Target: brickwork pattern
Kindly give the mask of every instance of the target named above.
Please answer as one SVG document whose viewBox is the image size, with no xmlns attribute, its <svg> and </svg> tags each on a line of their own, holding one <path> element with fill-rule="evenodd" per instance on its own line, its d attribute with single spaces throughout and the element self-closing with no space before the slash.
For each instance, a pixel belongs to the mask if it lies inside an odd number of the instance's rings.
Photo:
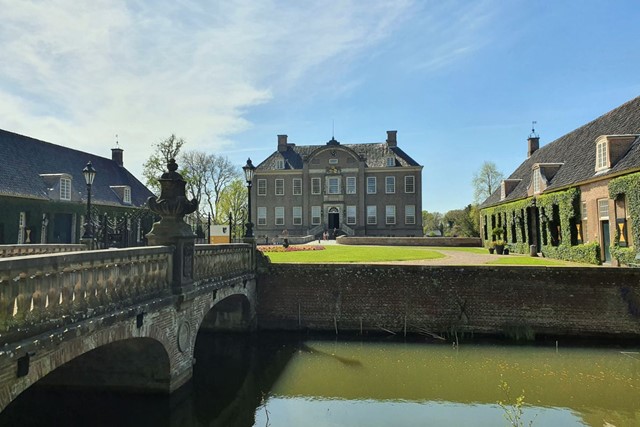
<svg viewBox="0 0 640 427">
<path fill-rule="evenodd" d="M 640 334 L 640 269 L 599 269 L 576 267 L 557 269 L 541 267 L 431 266 L 342 265 L 338 266 L 298 265 L 271 265 L 266 273 L 258 276 L 258 324 L 261 329 L 304 329 L 334 331 L 366 331 L 425 332 L 444 333 L 458 331 L 492 334 L 501 334 L 518 328 L 531 330 L 538 334 L 584 336 L 627 336 L 637 338 Z"/>
</svg>

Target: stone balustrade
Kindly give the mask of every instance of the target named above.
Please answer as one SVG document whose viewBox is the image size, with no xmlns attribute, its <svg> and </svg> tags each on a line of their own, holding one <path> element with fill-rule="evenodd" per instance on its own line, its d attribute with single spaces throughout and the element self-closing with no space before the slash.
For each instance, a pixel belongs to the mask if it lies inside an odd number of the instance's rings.
<svg viewBox="0 0 640 427">
<path fill-rule="evenodd" d="M 194 280 L 199 281 L 206 280 L 218 280 L 247 273 L 252 271 L 252 255 L 253 247 L 249 244 L 205 244 L 201 245 L 195 245 L 194 274 Z"/>
<path fill-rule="evenodd" d="M 44 254 L 48 254 L 81 251 L 87 250 L 87 246 L 83 244 L 17 244 L 15 245 L 0 245 L 0 258 L 4 258 L 20 256 Z"/>
<path fill-rule="evenodd" d="M 0 345 L 33 336 L 40 332 L 141 302 L 157 296 L 170 293 L 172 270 L 173 247 L 152 247 L 88 251 L 47 255 L 35 255 L 0 259 Z"/>
</svg>

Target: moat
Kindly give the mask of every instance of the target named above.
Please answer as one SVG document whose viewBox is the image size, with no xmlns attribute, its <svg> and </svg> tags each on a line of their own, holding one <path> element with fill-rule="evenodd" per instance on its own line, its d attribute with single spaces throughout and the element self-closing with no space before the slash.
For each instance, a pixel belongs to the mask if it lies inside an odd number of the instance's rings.
<svg viewBox="0 0 640 427">
<path fill-rule="evenodd" d="M 509 410 L 519 396 L 524 395 L 523 425 L 544 426 L 638 426 L 640 422 L 640 349 L 607 345 L 591 347 L 549 342 L 526 345 L 464 341 L 455 349 L 450 343 L 427 342 L 421 337 L 409 342 L 380 338 L 364 341 L 357 338 L 312 338 L 295 334 L 262 334 L 248 338 L 242 335 L 221 335 L 202 333 L 197 337 L 195 370 L 192 383 L 171 397 L 130 395 L 108 392 L 68 391 L 31 387 L 0 415 L 0 425 L 39 426 L 43 425 L 196 426 L 274 426 L 506 426 L 505 409 L 497 404 L 501 400 Z M 505 383 L 510 390 L 507 396 Z"/>
</svg>

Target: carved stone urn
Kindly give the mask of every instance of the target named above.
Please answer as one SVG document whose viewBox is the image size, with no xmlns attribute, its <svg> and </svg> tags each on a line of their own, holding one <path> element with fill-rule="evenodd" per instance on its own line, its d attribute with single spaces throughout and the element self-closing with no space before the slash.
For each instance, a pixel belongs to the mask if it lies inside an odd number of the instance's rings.
<svg viewBox="0 0 640 427">
<path fill-rule="evenodd" d="M 184 222 L 184 216 L 195 211 L 199 203 L 197 199 L 188 200 L 185 191 L 185 181 L 177 171 L 178 166 L 173 158 L 167 164 L 167 171 L 160 178 L 161 193 L 159 198 L 153 196 L 148 198 L 147 205 L 151 211 L 161 216 L 161 220 L 154 223 L 150 232 L 146 235 L 149 245 L 175 246 L 173 272 L 173 287 L 174 293 L 184 293 L 193 281 L 194 251 L 194 245 L 196 236 L 189 225 Z"/>
</svg>

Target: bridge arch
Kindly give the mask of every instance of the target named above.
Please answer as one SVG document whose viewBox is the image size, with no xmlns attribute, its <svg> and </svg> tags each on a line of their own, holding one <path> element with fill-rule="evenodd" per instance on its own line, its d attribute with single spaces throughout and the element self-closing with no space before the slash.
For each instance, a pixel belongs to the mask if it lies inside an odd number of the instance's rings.
<svg viewBox="0 0 640 427">
<path fill-rule="evenodd" d="M 129 392 L 143 391 L 168 393 L 170 386 L 170 358 L 164 345 L 158 340 L 147 337 L 133 337 L 108 343 L 81 354 L 56 368 L 33 385 L 56 386 L 62 386 L 77 388 L 92 388 L 125 390 Z"/>
<path fill-rule="evenodd" d="M 232 294 L 216 302 L 205 315 L 200 324 L 199 330 L 212 331 L 247 331 L 252 329 L 255 317 L 255 312 L 248 297 L 243 294 Z"/>
</svg>

